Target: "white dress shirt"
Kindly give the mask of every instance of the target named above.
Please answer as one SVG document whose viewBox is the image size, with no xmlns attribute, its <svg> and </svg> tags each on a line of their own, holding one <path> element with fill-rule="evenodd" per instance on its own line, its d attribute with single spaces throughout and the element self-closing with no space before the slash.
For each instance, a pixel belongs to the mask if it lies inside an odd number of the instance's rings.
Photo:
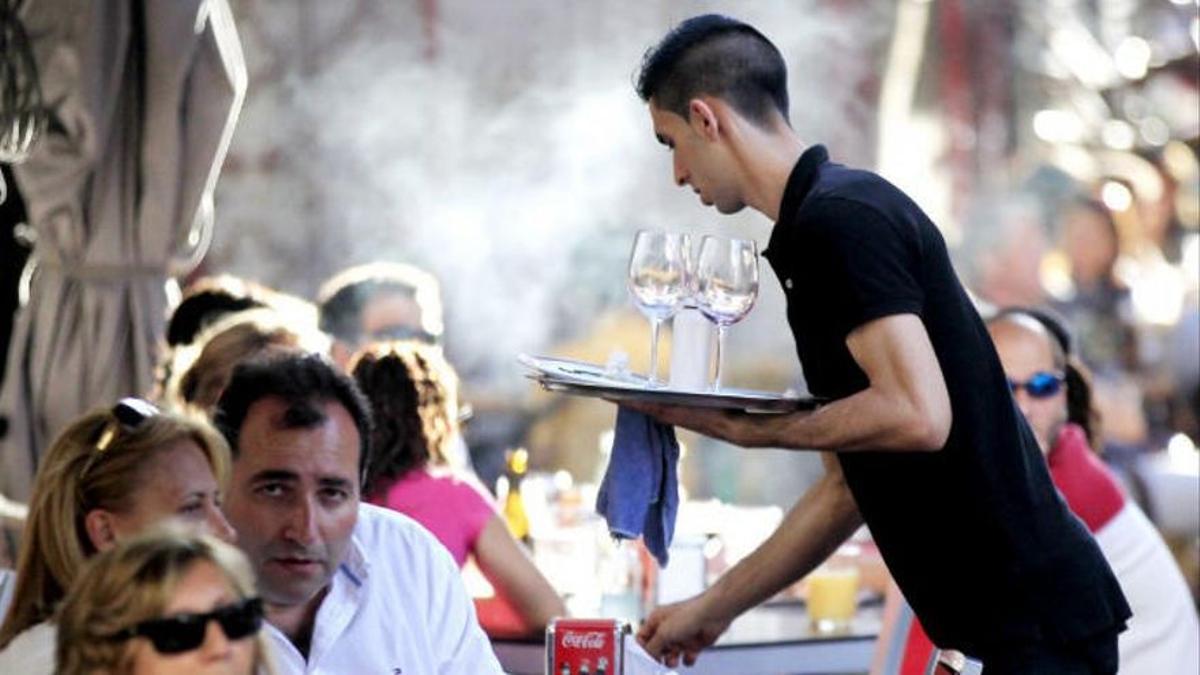
<svg viewBox="0 0 1200 675">
<path fill-rule="evenodd" d="M 416 675 L 455 674 L 478 675 L 503 672 L 479 623 L 459 571 L 447 550 L 418 523 L 396 512 L 363 503 L 344 562 L 338 567 L 317 613 L 307 661 L 283 633 L 270 624 L 264 626 L 279 673 Z"/>
</svg>

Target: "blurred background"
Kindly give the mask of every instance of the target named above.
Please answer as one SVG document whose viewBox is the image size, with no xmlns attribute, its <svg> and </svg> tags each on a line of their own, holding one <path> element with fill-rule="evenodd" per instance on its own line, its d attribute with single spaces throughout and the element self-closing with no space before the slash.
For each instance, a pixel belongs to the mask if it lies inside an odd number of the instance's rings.
<svg viewBox="0 0 1200 675">
<path fill-rule="evenodd" d="M 772 2 L 583 2 L 431 0 L 230 0 L 249 78 L 244 102 L 215 193 L 212 226 L 180 243 L 198 264 L 184 279 L 229 272 L 310 299 L 322 281 L 347 266 L 381 259 L 410 263 L 432 272 L 441 282 L 446 317 L 445 344 L 474 412 L 465 434 L 473 463 L 487 486 L 503 471 L 504 450 L 526 447 L 532 472 L 569 471 L 578 481 L 596 482 L 614 412 L 608 403 L 546 395 L 524 378 L 515 358 L 520 353 L 569 355 L 601 362 L 622 351 L 637 371 L 647 368 L 649 329 L 626 295 L 625 268 L 634 231 L 649 228 L 751 237 L 764 247 L 772 224 L 753 212 L 723 218 L 672 184 L 670 155 L 657 142 L 631 84 L 644 51 L 681 18 L 708 11 L 726 12 L 757 26 L 781 49 L 789 66 L 793 125 L 807 142 L 827 144 L 835 161 L 875 170 L 911 194 L 943 230 L 963 280 L 983 305 L 1050 304 L 1071 319 L 1105 411 L 1106 456 L 1185 557 L 1195 558 L 1194 505 L 1200 392 L 1200 168 L 1200 27 L 1197 0 L 780 0 Z M 802 453 L 740 451 L 689 436 L 681 477 L 689 495 L 751 506 L 789 506 L 819 473 L 819 461 Z M 764 389 L 804 389 L 777 282 L 765 265 L 757 310 L 730 331 L 726 382 Z M 6 165 L 9 198 L 1 205 L 0 344 L 6 347 L 32 237 Z"/>
</svg>

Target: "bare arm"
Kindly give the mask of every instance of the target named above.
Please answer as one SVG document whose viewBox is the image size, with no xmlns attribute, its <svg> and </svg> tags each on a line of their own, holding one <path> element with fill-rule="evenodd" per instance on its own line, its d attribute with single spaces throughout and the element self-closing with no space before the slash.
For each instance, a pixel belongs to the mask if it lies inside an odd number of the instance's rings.
<svg viewBox="0 0 1200 675">
<path fill-rule="evenodd" d="M 685 665 L 693 663 L 698 652 L 713 643 L 735 617 L 766 600 L 813 569 L 824 560 L 861 525 L 862 520 L 836 458 L 827 453 L 823 457 L 827 472 L 788 513 L 779 527 L 761 546 L 722 576 L 714 586 L 695 598 L 659 608 L 649 617 L 638 634 L 638 639 L 650 654 L 667 660 L 672 667 L 679 655 L 683 654 Z"/>
<path fill-rule="evenodd" d="M 869 386 L 856 394 L 834 402 L 813 412 L 774 416 L 745 414 L 678 406 L 639 404 L 633 406 L 669 424 L 680 426 L 745 447 L 768 447 L 846 451 L 862 450 L 937 451 L 945 444 L 951 425 L 950 402 L 941 370 L 923 324 L 916 315 L 900 314 L 877 319 L 855 329 L 847 338 L 846 343 L 851 355 L 868 378 Z"/>
<path fill-rule="evenodd" d="M 535 566 L 525 551 L 514 539 L 499 516 L 493 515 L 486 523 L 472 551 L 480 570 L 501 595 L 514 606 L 531 632 L 540 632 L 553 617 L 566 615 L 565 606 L 555 590 Z"/>
</svg>

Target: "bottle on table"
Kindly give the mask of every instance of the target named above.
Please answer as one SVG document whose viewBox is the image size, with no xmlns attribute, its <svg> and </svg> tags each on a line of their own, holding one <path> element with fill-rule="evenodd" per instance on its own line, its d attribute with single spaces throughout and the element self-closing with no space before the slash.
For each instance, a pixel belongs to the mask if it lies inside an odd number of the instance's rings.
<svg viewBox="0 0 1200 675">
<path fill-rule="evenodd" d="M 528 452 L 523 448 L 507 451 L 505 477 L 507 485 L 507 490 L 503 497 L 502 515 L 512 536 L 529 547 L 533 544 L 530 534 L 529 521 L 521 491 L 522 483 L 528 468 Z"/>
</svg>

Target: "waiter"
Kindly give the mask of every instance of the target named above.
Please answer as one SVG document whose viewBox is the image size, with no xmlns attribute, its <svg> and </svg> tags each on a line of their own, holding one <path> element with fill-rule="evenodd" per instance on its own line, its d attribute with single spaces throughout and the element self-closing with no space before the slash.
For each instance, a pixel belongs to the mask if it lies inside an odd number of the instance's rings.
<svg viewBox="0 0 1200 675">
<path fill-rule="evenodd" d="M 749 206 L 776 222 L 765 255 L 784 286 L 789 322 L 810 391 L 836 401 L 814 412 L 765 417 L 678 406 L 636 405 L 663 421 L 738 445 L 825 451 L 825 475 L 799 501 L 768 540 L 699 596 L 655 610 L 638 634 L 643 646 L 672 665 L 691 662 L 740 615 L 811 571 L 865 521 L 892 574 L 936 645 L 982 659 L 988 674 L 1116 673 L 1118 636 L 1131 612 L 1094 540 L 1057 495 L 1030 429 L 1017 411 L 989 335 L 954 273 L 940 232 L 913 201 L 879 176 L 832 163 L 824 146 L 806 146 L 789 125 L 785 65 L 778 49 L 755 28 L 731 18 L 708 14 L 687 20 L 668 33 L 643 61 L 636 88 L 648 105 L 656 138 L 672 151 L 675 183 L 693 188 L 703 203 L 729 215 Z"/>
</svg>

